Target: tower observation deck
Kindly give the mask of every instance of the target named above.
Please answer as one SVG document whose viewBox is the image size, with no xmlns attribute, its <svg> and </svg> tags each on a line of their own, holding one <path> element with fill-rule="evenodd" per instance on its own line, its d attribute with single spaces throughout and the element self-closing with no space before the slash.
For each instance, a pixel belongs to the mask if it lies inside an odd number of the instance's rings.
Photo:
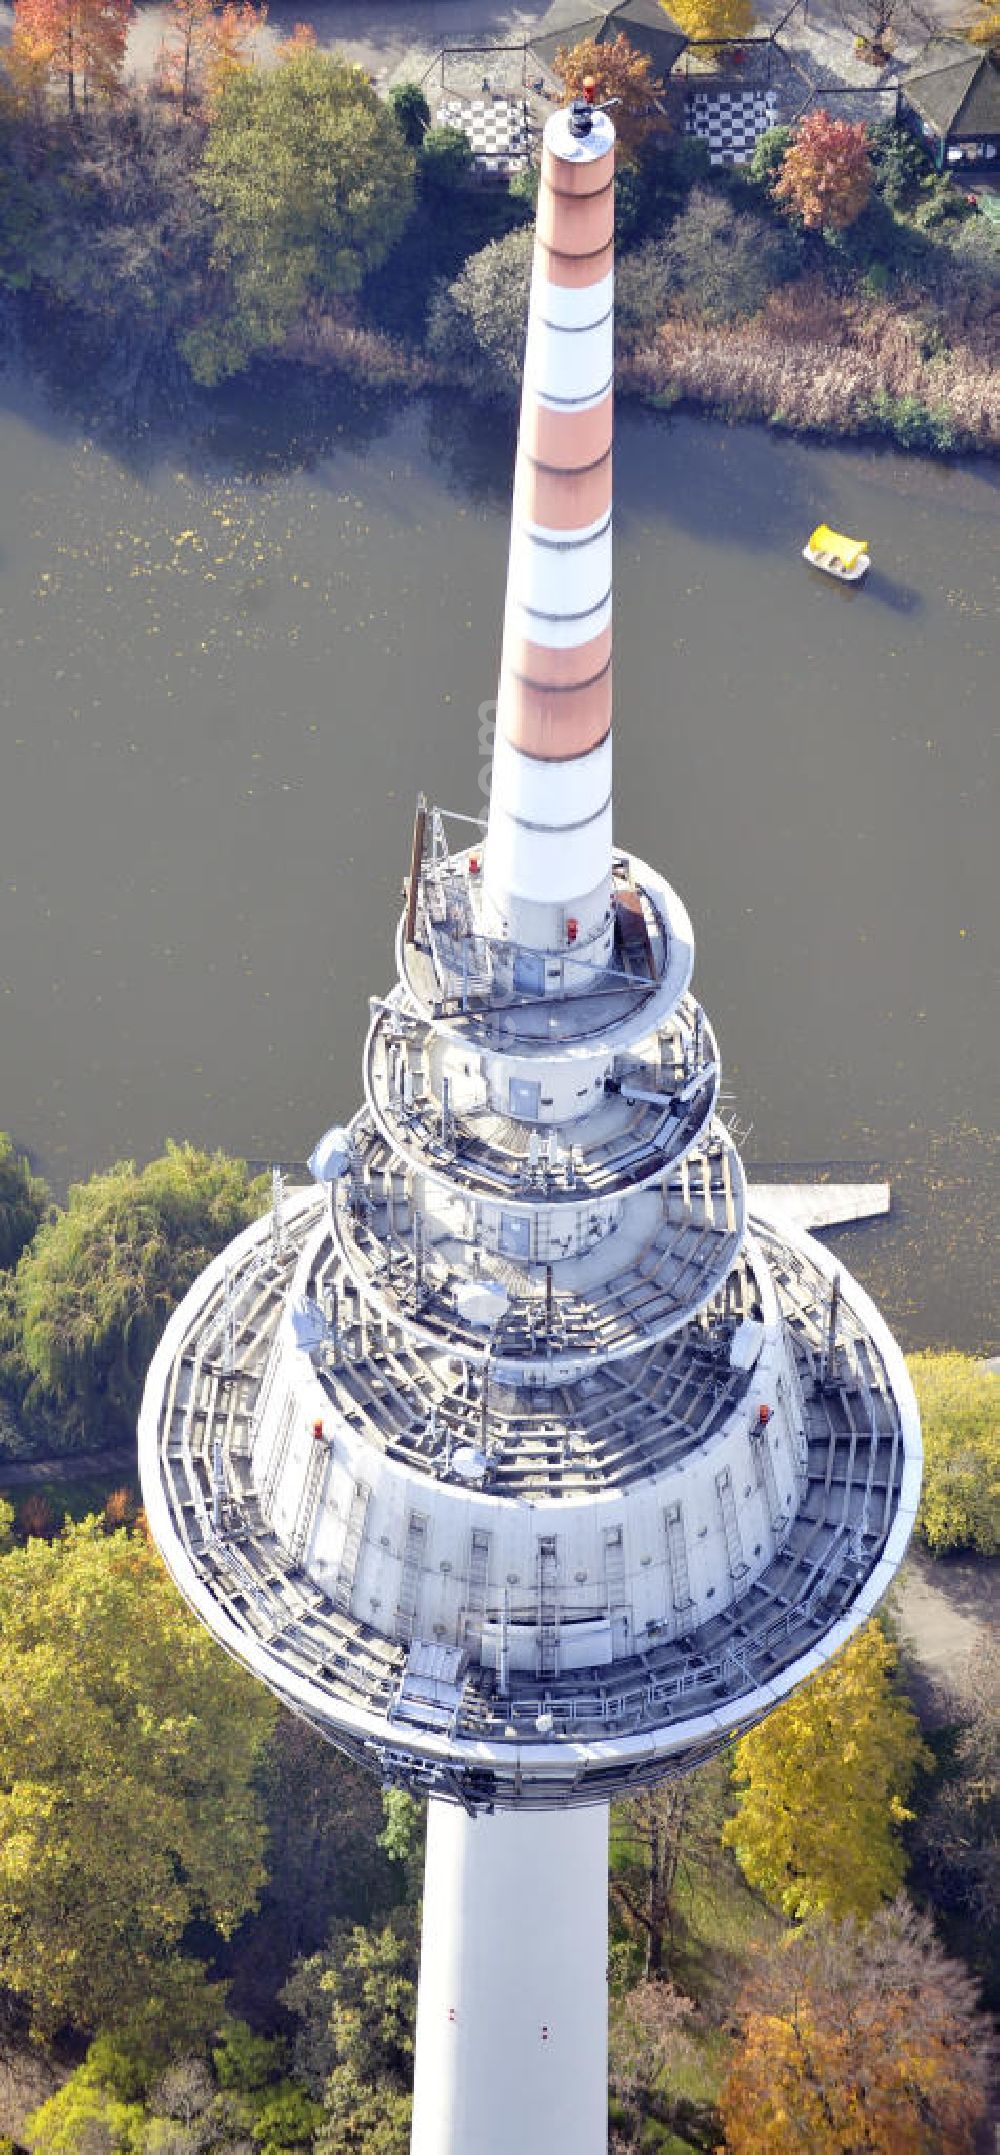
<svg viewBox="0 0 1000 2155">
<path fill-rule="evenodd" d="M 422 2155 L 588 2155 L 604 2146 L 607 1801 L 705 1759 L 819 1668 L 876 1606 L 901 1560 L 917 1508 L 920 1426 L 901 1354 L 868 1297 L 818 1242 L 758 1209 L 719 1108 L 720 1054 L 709 1017 L 691 991 L 694 945 L 686 908 L 661 873 L 612 840 L 611 736 L 612 122 L 577 107 L 555 113 L 545 128 L 488 828 L 483 832 L 419 802 L 391 992 L 372 1001 L 359 1112 L 316 1145 L 312 1188 L 291 1192 L 205 1271 L 169 1322 L 148 1378 L 139 1434 L 144 1500 L 154 1534 L 181 1591 L 222 1643 L 328 1738 L 385 1778 L 432 1796 L 412 2147 Z"/>
</svg>

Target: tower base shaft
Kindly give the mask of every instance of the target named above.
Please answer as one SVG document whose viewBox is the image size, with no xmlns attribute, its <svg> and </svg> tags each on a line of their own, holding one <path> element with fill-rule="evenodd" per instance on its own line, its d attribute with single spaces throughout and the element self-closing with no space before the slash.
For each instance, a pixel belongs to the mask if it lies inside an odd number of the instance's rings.
<svg viewBox="0 0 1000 2155">
<path fill-rule="evenodd" d="M 461 1807 L 432 1799 L 429 1806 L 417 2027 L 411 2155 L 551 2155 L 559 2148 L 581 2155 L 607 2155 L 607 1894 L 609 1812 L 606 1803 L 574 1810 L 505 1812 L 471 1818 Z"/>
</svg>

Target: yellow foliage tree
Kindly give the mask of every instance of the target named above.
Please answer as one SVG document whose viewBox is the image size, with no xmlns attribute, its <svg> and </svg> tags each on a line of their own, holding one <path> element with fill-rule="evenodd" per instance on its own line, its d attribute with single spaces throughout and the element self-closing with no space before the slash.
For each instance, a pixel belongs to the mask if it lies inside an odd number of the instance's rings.
<svg viewBox="0 0 1000 2155">
<path fill-rule="evenodd" d="M 851 1918 L 838 1925 L 824 1919 L 790 1935 L 781 1951 L 760 1955 L 736 2007 L 744 2038 L 723 2091 L 721 2105 L 727 2155 L 924 2155 L 971 2155 L 985 2104 L 986 2021 L 975 2009 L 976 1981 L 941 1952 L 928 1917 L 918 1915 L 902 1898 L 862 1928 Z"/>
<path fill-rule="evenodd" d="M 910 1815 L 903 1804 L 918 1765 L 930 1763 L 911 1708 L 891 1687 L 897 1655 L 874 1621 L 853 1637 L 829 1664 L 735 1746 L 734 1779 L 742 1790 L 738 1812 L 723 1826 L 723 1841 L 732 1846 L 748 1881 L 795 1920 L 826 1910 L 834 1917 L 869 1915 L 900 1886 L 906 1862 L 894 1829 Z"/>
<path fill-rule="evenodd" d="M 979 13 L 966 27 L 964 33 L 972 42 L 985 46 L 994 52 L 1000 54 L 1000 0 L 977 0 Z"/>
<path fill-rule="evenodd" d="M 218 2002 L 206 1993 L 203 1967 L 183 1951 L 184 1933 L 197 1917 L 228 1935 L 252 1903 L 262 1882 L 264 1826 L 252 1776 L 277 1710 L 265 1693 L 226 1658 L 184 1607 L 152 1546 L 140 1534 L 106 1533 L 102 1519 L 68 1526 L 53 1544 L 37 1539 L 0 1557 L 0 1983 L 21 1996 L 41 2037 L 69 2023 L 131 2033 L 154 2044 L 197 2033 L 199 2015 L 215 2017 Z"/>
<path fill-rule="evenodd" d="M 737 40 L 749 36 L 756 19 L 752 0 L 670 0 L 668 12 L 693 43 L 711 45 L 714 41 Z"/>
<path fill-rule="evenodd" d="M 655 75 L 650 57 L 637 51 L 622 32 L 611 43 L 601 44 L 586 38 L 573 47 L 558 49 L 553 68 L 564 84 L 567 100 L 583 96 L 585 83 L 592 87 L 592 101 L 599 105 L 614 101 L 613 117 L 619 146 L 619 163 L 635 163 L 639 150 L 654 121 L 663 124 L 662 115 L 657 113 L 656 103 L 664 94 L 664 82 Z"/>
<path fill-rule="evenodd" d="M 973 1548 L 988 1556 L 1000 1552 L 1000 1375 L 970 1357 L 956 1353 L 922 1353 L 910 1357 L 908 1365 L 922 1417 L 925 1456 L 923 1493 L 917 1526 L 932 1549 Z"/>
</svg>

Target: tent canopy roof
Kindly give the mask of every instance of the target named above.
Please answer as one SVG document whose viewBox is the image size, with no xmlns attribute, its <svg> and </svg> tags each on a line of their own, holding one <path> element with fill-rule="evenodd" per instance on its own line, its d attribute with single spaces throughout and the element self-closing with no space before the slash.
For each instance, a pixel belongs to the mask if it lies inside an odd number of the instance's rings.
<svg viewBox="0 0 1000 2155">
<path fill-rule="evenodd" d="M 579 0 L 555 0 L 530 41 L 530 49 L 550 68 L 560 47 L 571 48 L 589 37 L 599 44 L 612 43 L 619 34 L 624 34 L 634 49 L 649 56 L 658 77 L 665 78 L 688 42 L 687 35 L 656 0 L 621 0 L 621 4 L 584 15 Z"/>
<path fill-rule="evenodd" d="M 934 37 L 922 49 L 902 81 L 903 94 L 908 104 L 943 138 L 949 135 L 979 137 L 1000 134 L 1000 64 L 993 54 L 953 38 Z"/>
</svg>

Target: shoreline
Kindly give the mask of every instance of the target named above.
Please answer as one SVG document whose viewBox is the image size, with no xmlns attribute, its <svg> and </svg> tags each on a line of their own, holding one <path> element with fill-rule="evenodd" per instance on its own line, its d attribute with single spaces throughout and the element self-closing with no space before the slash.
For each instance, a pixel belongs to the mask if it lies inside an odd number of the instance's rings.
<svg viewBox="0 0 1000 2155">
<path fill-rule="evenodd" d="M 756 425 L 819 444 L 877 444 L 942 460 L 1000 456 L 1000 366 L 983 365 L 982 379 L 972 381 L 972 406 L 979 397 L 979 427 L 973 425 L 969 395 L 957 410 L 938 362 L 922 368 L 917 392 L 889 373 L 881 380 L 878 352 L 775 333 L 763 314 L 734 329 L 670 320 L 657 340 L 619 356 L 618 402 L 634 410 L 691 415 L 733 426 Z M 224 411 L 233 387 L 291 396 L 338 383 L 360 398 L 410 403 L 425 395 L 444 394 L 517 420 L 518 392 L 499 397 L 495 383 L 464 366 L 446 368 L 420 350 L 367 325 L 325 316 L 294 331 L 285 350 L 260 359 L 237 381 L 211 390 L 185 384 L 164 399 L 155 383 L 147 383 L 141 411 L 92 376 L 87 407 L 76 403 L 70 386 L 46 371 L 38 325 L 17 324 L 0 365 L 0 379 L 20 376 L 59 418 L 132 441 L 154 430 L 144 412 L 158 409 L 156 432 L 171 438 L 194 413 L 210 419 Z M 880 330 L 884 340 L 897 336 L 907 317 L 883 303 Z M 847 376 L 850 392 L 842 397 L 839 386 Z"/>
</svg>

